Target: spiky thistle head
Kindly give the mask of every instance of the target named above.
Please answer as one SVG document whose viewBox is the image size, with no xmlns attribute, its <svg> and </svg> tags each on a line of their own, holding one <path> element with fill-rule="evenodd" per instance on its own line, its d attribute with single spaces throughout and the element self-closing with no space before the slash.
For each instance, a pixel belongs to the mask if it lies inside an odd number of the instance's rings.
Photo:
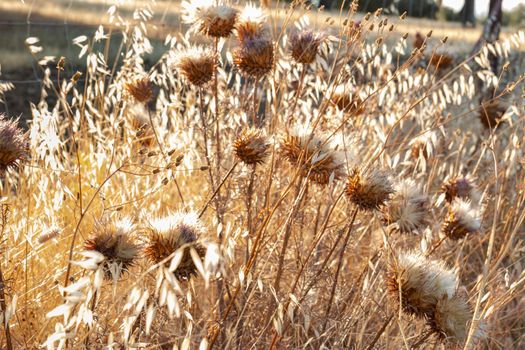
<svg viewBox="0 0 525 350">
<path fill-rule="evenodd" d="M 134 99 L 137 103 L 147 103 L 152 99 L 153 95 L 153 90 L 151 82 L 149 77 L 141 77 L 129 81 L 124 84 L 124 88 L 127 94 Z"/>
<path fill-rule="evenodd" d="M 250 128 L 242 131 L 241 135 L 235 140 L 233 146 L 235 154 L 240 160 L 246 164 L 251 165 L 262 164 L 269 154 L 268 150 L 270 145 L 262 129 Z"/>
<path fill-rule="evenodd" d="M 244 40 L 241 45 L 233 50 L 233 58 L 234 64 L 238 67 L 240 71 L 247 75 L 258 79 L 269 73 L 273 69 L 275 62 L 274 46 L 270 38 L 263 36 L 253 37 L 254 38 Z"/>
<path fill-rule="evenodd" d="M 308 132 L 297 130 L 293 132 L 286 134 L 281 141 L 280 146 L 280 153 L 292 166 L 300 168 L 302 177 L 307 177 L 311 180 L 320 185 L 327 185 L 330 181 L 331 176 L 335 181 L 345 176 L 345 163 L 341 156 L 341 153 L 333 145 L 319 137 Z"/>
<path fill-rule="evenodd" d="M 446 268 L 443 262 L 428 259 L 419 253 L 409 252 L 405 252 L 398 255 L 396 259 L 389 265 L 386 279 L 387 287 L 391 300 L 396 307 L 401 307 L 405 313 L 419 317 L 428 317 L 432 315 L 438 301 L 445 297 L 450 298 L 455 294 L 455 290 L 457 283 L 457 278 L 454 272 Z"/>
<path fill-rule="evenodd" d="M 84 248 L 90 251 L 95 251 L 103 255 L 106 259 L 103 261 L 105 276 L 110 279 L 116 273 L 115 277 L 119 277 L 121 273 L 127 271 L 133 264 L 139 253 L 139 247 L 132 235 L 136 229 L 130 218 L 125 218 L 117 221 L 113 221 L 105 220 L 101 222 L 97 222 L 90 238 L 85 241 Z"/>
<path fill-rule="evenodd" d="M 346 188 L 346 193 L 350 200 L 362 210 L 377 210 L 389 200 L 394 191 L 389 175 L 386 171 L 378 170 L 373 170 L 364 172 L 356 166 L 351 172 L 348 178 Z"/>
<path fill-rule="evenodd" d="M 456 198 L 472 200 L 474 202 L 478 202 L 480 198 L 480 195 L 477 189 L 476 182 L 474 178 L 469 175 L 464 176 L 460 176 L 451 178 L 444 183 L 442 189 L 445 195 L 445 200 L 450 203 Z"/>
<path fill-rule="evenodd" d="M 20 161 L 26 158 L 28 154 L 28 144 L 26 135 L 18 125 L 18 121 L 8 119 L 4 114 L 0 114 L 0 175 L 10 168 L 17 168 Z"/>
<path fill-rule="evenodd" d="M 266 22 L 266 17 L 261 9 L 250 4 L 248 4 L 240 13 L 235 28 L 235 34 L 239 42 L 243 45 L 248 41 L 251 41 L 258 38 L 263 38 L 270 39 L 270 35 L 268 26 Z"/>
<path fill-rule="evenodd" d="M 291 53 L 292 58 L 298 63 L 305 64 L 310 64 L 314 62 L 319 50 L 320 46 L 326 38 L 326 35 L 323 33 L 310 30 L 303 30 L 299 31 L 292 31 L 289 38 L 289 45 Z"/>
<path fill-rule="evenodd" d="M 187 23 L 193 24 L 193 25 L 197 30 L 205 35 L 217 38 L 225 38 L 230 36 L 234 28 L 238 16 L 238 12 L 236 9 L 224 4 L 218 4 L 213 0 L 192 0 L 182 2 L 183 12 L 183 20 Z"/>
<path fill-rule="evenodd" d="M 442 297 L 436 303 L 434 311 L 427 321 L 430 329 L 442 339 L 454 343 L 464 343 L 467 337 L 469 329 L 469 323 L 472 319 L 473 314 L 470 306 L 465 298 L 459 295 L 455 295 L 451 297 Z"/>
<path fill-rule="evenodd" d="M 187 280 L 192 276 L 197 274 L 197 269 L 189 251 L 194 248 L 200 258 L 204 257 L 205 251 L 204 247 L 199 243 L 199 239 L 205 234 L 205 229 L 196 213 L 188 213 L 178 212 L 165 217 L 159 218 L 151 221 L 147 230 L 147 244 L 144 251 L 147 257 L 154 263 L 160 263 L 178 250 L 182 248 L 182 257 L 180 263 L 173 272 L 176 278 L 183 280 Z"/>
<path fill-rule="evenodd" d="M 394 189 L 394 193 L 387 205 L 382 208 L 383 216 L 383 221 L 388 225 L 394 225 L 400 232 L 405 233 L 416 231 L 424 227 L 428 222 L 429 217 L 428 204 L 428 198 L 421 191 L 412 179 L 404 179 L 395 185 Z"/>
<path fill-rule="evenodd" d="M 455 199 L 450 206 L 448 212 L 447 217 L 442 227 L 442 231 L 449 239 L 456 240 L 463 238 L 468 234 L 474 234 L 480 232 L 481 228 L 481 223 L 477 211 L 471 207 L 470 202 L 460 199 Z"/>
<path fill-rule="evenodd" d="M 193 47 L 179 53 L 176 58 L 175 62 L 175 66 L 182 75 L 192 84 L 198 87 L 200 87 L 209 82 L 213 77 L 216 65 L 216 57 L 212 52 L 203 50 L 202 48 Z"/>
</svg>

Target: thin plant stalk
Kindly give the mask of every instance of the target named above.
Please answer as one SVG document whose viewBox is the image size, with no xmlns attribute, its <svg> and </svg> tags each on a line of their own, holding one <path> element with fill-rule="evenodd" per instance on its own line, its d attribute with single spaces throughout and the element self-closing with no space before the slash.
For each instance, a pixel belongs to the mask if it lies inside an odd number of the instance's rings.
<svg viewBox="0 0 525 350">
<path fill-rule="evenodd" d="M 7 308 L 6 303 L 5 284 L 1 265 L 0 263 L 0 310 L 4 316 L 4 318 L 7 316 L 6 313 Z M 1 230 L 0 241 L 1 243 L 4 239 L 5 228 L 7 223 L 7 218 L 9 210 L 8 206 L 3 204 L 0 208 L 1 212 Z M 3 320 L 4 331 L 6 339 L 6 348 L 9 350 L 13 349 L 12 341 L 10 332 L 9 323 L 5 320 Z"/>
<path fill-rule="evenodd" d="M 235 162 L 214 191 L 213 193 L 199 213 L 199 219 L 204 214 L 209 205 L 215 198 L 220 189 L 232 173 L 234 170 L 238 163 L 239 162 Z"/>
</svg>

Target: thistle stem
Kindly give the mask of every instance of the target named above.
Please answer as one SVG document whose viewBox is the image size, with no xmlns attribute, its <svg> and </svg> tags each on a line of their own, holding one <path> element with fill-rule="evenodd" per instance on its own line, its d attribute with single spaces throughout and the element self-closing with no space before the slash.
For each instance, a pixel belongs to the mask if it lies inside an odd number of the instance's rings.
<svg viewBox="0 0 525 350">
<path fill-rule="evenodd" d="M 221 182 L 217 187 L 202 209 L 201 210 L 199 214 L 199 219 L 203 215 L 211 202 L 215 197 L 219 191 L 219 190 L 226 181 L 228 178 L 232 173 L 236 166 L 237 166 L 238 162 L 235 162 L 232 166 L 228 172 L 224 177 Z"/>
</svg>

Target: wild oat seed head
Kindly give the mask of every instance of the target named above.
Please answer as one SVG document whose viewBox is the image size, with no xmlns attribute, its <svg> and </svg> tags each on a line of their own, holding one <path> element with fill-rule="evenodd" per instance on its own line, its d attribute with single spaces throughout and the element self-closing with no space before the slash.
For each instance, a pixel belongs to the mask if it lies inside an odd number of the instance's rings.
<svg viewBox="0 0 525 350">
<path fill-rule="evenodd" d="M 11 168 L 17 168 L 20 161 L 26 158 L 28 154 L 28 145 L 27 138 L 23 131 L 18 126 L 18 121 L 8 119 L 4 114 L 0 114 L 0 174 Z"/>
<path fill-rule="evenodd" d="M 190 1 L 186 1 L 182 3 L 183 11 L 183 20 L 187 23 L 193 24 L 197 30 L 206 35 L 217 38 L 223 37 L 225 38 L 230 36 L 233 31 L 238 16 L 238 12 L 235 8 L 222 4 L 216 5 L 215 0 L 194 0 Z"/>
<path fill-rule="evenodd" d="M 275 63 L 275 59 L 273 42 L 269 39 L 265 37 L 257 37 L 245 40 L 241 45 L 233 50 L 233 59 L 234 63 L 239 69 L 243 73 L 258 79 L 270 72 L 273 68 Z"/>
<path fill-rule="evenodd" d="M 262 164 L 269 154 L 268 150 L 270 145 L 263 131 L 264 130 L 253 128 L 243 130 L 241 134 L 234 142 L 233 146 L 235 154 L 240 160 L 246 164 L 251 165 Z"/>
<path fill-rule="evenodd" d="M 295 131 L 288 134 L 281 140 L 280 147 L 280 153 L 292 166 L 300 168 L 303 177 L 309 176 L 309 179 L 320 185 L 327 185 L 333 175 L 334 181 L 345 177 L 345 163 L 341 156 L 341 154 L 333 145 L 314 135 L 313 138 L 309 132 Z"/>
<path fill-rule="evenodd" d="M 401 233 L 408 233 L 422 229 L 427 225 L 429 219 L 428 200 L 427 196 L 423 194 L 413 180 L 409 179 L 404 179 L 396 184 L 394 189 L 394 193 L 387 205 L 382 208 L 383 216 L 383 221 L 388 225 L 394 225 Z"/>
<path fill-rule="evenodd" d="M 202 260 L 205 254 L 205 249 L 198 241 L 205 233 L 205 229 L 196 213 L 189 213 L 179 212 L 165 217 L 156 219 L 150 222 L 147 232 L 147 244 L 144 251 L 147 257 L 154 263 L 159 263 L 178 250 L 183 248 L 183 256 L 176 270 L 173 272 L 176 278 L 183 280 L 187 280 L 192 276 L 197 274 L 197 270 L 190 253 L 190 249 L 193 247 Z M 170 260 L 165 264 L 169 266 Z"/>
<path fill-rule="evenodd" d="M 292 57 L 297 63 L 310 64 L 314 62 L 319 50 L 319 46 L 322 44 L 326 37 L 323 33 L 317 32 L 310 30 L 302 30 L 300 31 L 292 31 L 289 38 L 289 45 Z"/>
<path fill-rule="evenodd" d="M 379 170 L 374 170 L 364 173 L 358 168 L 356 166 L 352 171 L 347 181 L 346 192 L 350 200 L 362 210 L 376 210 L 387 203 L 394 191 L 394 189 L 387 172 Z"/>
<path fill-rule="evenodd" d="M 477 211 L 471 207 L 470 202 L 457 198 L 452 203 L 449 208 L 447 216 L 442 228 L 443 233 L 449 238 L 453 240 L 457 240 L 463 238 L 468 234 L 472 234 L 479 233 L 481 229 L 481 223 Z"/>
<path fill-rule="evenodd" d="M 268 26 L 265 21 L 266 17 L 261 9 L 250 4 L 249 4 L 240 12 L 235 28 L 235 34 L 239 42 L 243 45 L 248 41 L 263 38 L 267 40 L 271 40 Z"/>
<path fill-rule="evenodd" d="M 175 66 L 184 77 L 192 84 L 198 87 L 200 87 L 209 82 L 213 77 L 216 65 L 216 58 L 214 54 L 208 51 L 206 51 L 200 48 L 191 48 L 178 54 L 175 62 Z"/>
<path fill-rule="evenodd" d="M 139 253 L 139 247 L 132 236 L 136 229 L 130 218 L 126 218 L 116 221 L 104 221 L 96 223 L 91 238 L 87 239 L 84 244 L 85 249 L 91 251 L 95 251 L 105 256 L 104 265 L 105 274 L 107 278 L 112 278 L 112 265 L 116 265 L 120 268 L 116 271 L 127 271 L 133 264 Z"/>
<path fill-rule="evenodd" d="M 443 262 L 431 260 L 418 253 L 410 252 L 405 252 L 398 255 L 396 260 L 392 262 L 388 268 L 386 280 L 388 291 L 392 302 L 398 307 L 400 306 L 405 313 L 419 317 L 427 317 L 433 314 L 436 303 L 444 297 L 451 298 L 455 293 L 457 282 L 457 278 L 454 272 L 446 268 Z"/>
<path fill-rule="evenodd" d="M 148 77 L 142 77 L 125 83 L 124 86 L 125 90 L 136 102 L 141 103 L 147 103 L 152 99 L 153 95 L 153 91 L 151 82 Z"/>
<path fill-rule="evenodd" d="M 43 244 L 59 236 L 62 231 L 62 230 L 59 226 L 55 225 L 51 225 L 43 230 L 41 234 L 39 235 L 37 241 L 41 244 Z"/>
<path fill-rule="evenodd" d="M 470 307 L 466 300 L 462 296 L 456 295 L 452 297 L 444 297 L 438 300 L 432 315 L 428 320 L 428 323 L 431 329 L 441 338 L 454 343 L 464 343 L 467 337 L 469 329 L 469 323 L 472 319 L 472 312 Z"/>
<path fill-rule="evenodd" d="M 469 175 L 465 175 L 467 176 L 455 177 L 450 179 L 446 181 L 442 187 L 442 190 L 445 194 L 445 200 L 450 203 L 456 198 L 467 199 L 471 201 L 477 203 L 480 199 L 480 195 L 478 191 L 475 183 L 475 179 Z"/>
</svg>

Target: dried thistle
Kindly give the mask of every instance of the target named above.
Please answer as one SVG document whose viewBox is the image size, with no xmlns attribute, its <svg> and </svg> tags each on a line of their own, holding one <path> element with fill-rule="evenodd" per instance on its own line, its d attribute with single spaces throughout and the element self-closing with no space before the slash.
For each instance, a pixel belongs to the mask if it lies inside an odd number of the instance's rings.
<svg viewBox="0 0 525 350">
<path fill-rule="evenodd" d="M 452 271 L 446 268 L 443 262 L 431 260 L 418 253 L 405 252 L 398 255 L 396 259 L 389 265 L 386 280 L 388 290 L 391 300 L 397 307 L 401 307 L 405 313 L 419 317 L 428 317 L 432 315 L 438 301 L 445 297 L 450 298 L 454 295 L 457 282 L 457 277 Z"/>
<path fill-rule="evenodd" d="M 27 138 L 23 131 L 18 126 L 18 122 L 14 120 L 9 120 L 4 114 L 0 114 L 0 174 L 3 173 L 10 168 L 17 168 L 20 161 L 26 158 L 28 154 L 28 147 Z"/>
<path fill-rule="evenodd" d="M 216 58 L 214 54 L 199 48 L 191 48 L 178 54 L 176 61 L 175 66 L 184 77 L 192 84 L 198 87 L 200 87 L 209 82 L 213 77 L 216 65 Z"/>
<path fill-rule="evenodd" d="M 256 38 L 244 40 L 240 47 L 235 48 L 233 51 L 233 59 L 234 63 L 239 69 L 242 72 L 257 79 L 261 78 L 273 69 L 275 62 L 274 48 L 271 40 L 265 37 L 254 37 Z"/>
<path fill-rule="evenodd" d="M 405 179 L 395 185 L 395 191 L 388 204 L 384 206 L 382 210 L 383 216 L 383 221 L 388 225 L 394 224 L 397 229 L 403 233 L 409 233 L 420 229 L 427 225 L 429 217 L 428 202 L 427 196 L 421 193 L 420 189 L 416 185 L 414 181 L 409 179 Z"/>
<path fill-rule="evenodd" d="M 260 8 L 255 7 L 251 5 L 247 5 L 241 12 L 235 27 L 235 34 L 242 47 L 247 42 L 262 38 L 270 40 L 269 29 L 265 21 L 265 16 Z"/>
<path fill-rule="evenodd" d="M 293 31 L 290 35 L 289 41 L 289 45 L 292 57 L 297 63 L 310 64 L 314 62 L 319 50 L 319 46 L 322 44 L 326 37 L 323 33 L 317 32 L 310 30 L 304 30 L 300 31 Z"/>
<path fill-rule="evenodd" d="M 269 144 L 266 137 L 261 129 L 250 128 L 244 130 L 239 137 L 235 140 L 233 145 L 235 154 L 243 163 L 250 165 L 262 164 L 268 155 Z"/>
<path fill-rule="evenodd" d="M 431 330 L 438 335 L 441 339 L 456 343 L 464 343 L 467 337 L 469 329 L 469 323 L 472 319 L 472 312 L 470 307 L 465 298 L 458 295 L 451 297 L 444 297 L 438 300 L 433 313 L 427 322 Z"/>
<path fill-rule="evenodd" d="M 128 107 L 126 115 L 132 130 L 135 134 L 136 140 L 140 145 L 141 147 L 145 147 L 147 148 L 153 146 L 155 142 L 155 137 L 153 129 L 151 125 L 147 110 L 145 109 L 143 104 L 135 104 Z"/>
<path fill-rule="evenodd" d="M 345 164 L 336 148 L 319 138 L 308 133 L 296 132 L 293 134 L 287 134 L 282 140 L 280 146 L 280 153 L 290 164 L 301 169 L 301 173 L 303 177 L 308 176 L 309 179 L 320 185 L 325 185 L 329 183 L 331 176 L 335 181 L 345 176 Z"/>
<path fill-rule="evenodd" d="M 441 231 L 449 238 L 453 240 L 457 240 L 463 238 L 468 234 L 472 234 L 480 232 L 481 228 L 481 223 L 476 210 L 471 208 L 470 202 L 460 199 L 455 199 L 449 207 L 448 214 Z"/>
<path fill-rule="evenodd" d="M 437 70 L 438 69 L 446 69 L 452 66 L 454 62 L 454 61 L 453 57 L 449 55 L 443 54 L 434 53 L 431 57 L 429 61 L 430 65 L 435 66 Z"/>
<path fill-rule="evenodd" d="M 452 178 L 445 182 L 441 189 L 445 195 L 445 200 L 450 203 L 456 198 L 467 199 L 473 202 L 478 202 L 480 198 L 480 195 L 477 189 L 474 178 L 468 175 L 465 176 Z"/>
<path fill-rule="evenodd" d="M 133 264 L 139 253 L 139 248 L 132 236 L 136 229 L 136 227 L 129 218 L 125 218 L 116 222 L 110 221 L 104 221 L 96 223 L 91 238 L 87 239 L 84 244 L 85 249 L 91 251 L 95 251 L 103 255 L 105 259 L 103 262 L 105 275 L 108 279 L 112 277 L 115 270 L 117 272 L 116 277 L 119 277 L 121 272 L 127 271 Z"/>
<path fill-rule="evenodd" d="M 357 167 L 352 170 L 347 182 L 346 193 L 353 203 L 363 210 L 371 210 L 378 209 L 387 202 L 394 191 L 387 172 L 378 170 L 374 170 L 364 173 Z"/>
<path fill-rule="evenodd" d="M 136 102 L 141 103 L 147 103 L 152 99 L 153 95 L 153 91 L 151 82 L 148 77 L 142 77 L 125 83 L 124 86 L 125 90 Z"/>
<path fill-rule="evenodd" d="M 204 235 L 205 229 L 196 213 L 187 213 L 179 212 L 163 218 L 156 219 L 151 222 L 147 230 L 147 244 L 144 251 L 147 257 L 155 263 L 159 263 L 180 249 L 184 250 L 178 267 L 173 272 L 176 278 L 183 280 L 187 280 L 192 276 L 197 274 L 197 270 L 190 253 L 190 249 L 194 249 L 201 259 L 204 257 L 205 251 L 204 247 L 198 242 L 199 238 Z"/>
<path fill-rule="evenodd" d="M 501 123 L 504 115 L 507 109 L 507 107 L 504 103 L 500 103 L 499 99 L 491 102 L 482 102 L 480 107 L 479 118 L 484 127 L 488 129 L 494 129 L 498 127 Z"/>
<path fill-rule="evenodd" d="M 215 0 L 193 0 L 191 1 L 186 1 L 182 3 L 183 10 L 183 20 L 187 23 L 193 24 L 197 30 L 206 35 L 217 38 L 225 38 L 230 36 L 235 26 L 238 15 L 238 11 L 232 7 L 222 4 L 216 5 Z"/>
</svg>

